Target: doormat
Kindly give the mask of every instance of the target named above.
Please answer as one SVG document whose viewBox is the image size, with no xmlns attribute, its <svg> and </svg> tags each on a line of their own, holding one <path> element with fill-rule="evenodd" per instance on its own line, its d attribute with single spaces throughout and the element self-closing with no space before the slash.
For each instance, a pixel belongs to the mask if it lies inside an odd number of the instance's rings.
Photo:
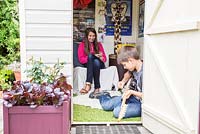
<svg viewBox="0 0 200 134">
<path fill-rule="evenodd" d="M 84 125 L 80 126 L 76 126 L 76 134 L 141 134 L 136 125 L 114 125 L 108 126 L 96 125 L 86 126 L 88 125 Z"/>
</svg>

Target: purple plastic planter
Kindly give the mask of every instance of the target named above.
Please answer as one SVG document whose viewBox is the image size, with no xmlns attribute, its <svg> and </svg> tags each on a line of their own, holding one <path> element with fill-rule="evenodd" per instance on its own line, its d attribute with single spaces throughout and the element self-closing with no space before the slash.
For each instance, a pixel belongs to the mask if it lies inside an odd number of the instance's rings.
<svg viewBox="0 0 200 134">
<path fill-rule="evenodd" d="M 70 117 L 71 115 L 70 110 L 71 112 L 70 105 L 70 101 L 65 101 L 62 106 L 61 106 L 57 108 L 54 106 L 40 106 L 34 109 L 32 109 L 28 106 L 15 106 L 11 108 L 6 108 L 4 105 L 3 109 L 4 129 L 4 134 L 69 134 L 70 132 L 71 123 L 71 119 Z"/>
</svg>

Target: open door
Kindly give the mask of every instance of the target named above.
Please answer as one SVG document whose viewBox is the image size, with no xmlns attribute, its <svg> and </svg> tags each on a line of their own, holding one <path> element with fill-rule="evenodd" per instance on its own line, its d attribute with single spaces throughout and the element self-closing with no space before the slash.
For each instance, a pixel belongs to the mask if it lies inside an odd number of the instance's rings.
<svg viewBox="0 0 200 134">
<path fill-rule="evenodd" d="M 95 28 L 97 33 L 97 40 L 102 44 L 107 57 L 107 61 L 105 64 L 106 68 L 101 70 L 100 75 L 100 79 L 101 89 L 104 91 L 109 92 L 111 96 L 121 96 L 120 90 L 118 92 L 117 84 L 121 75 L 118 76 L 118 71 L 122 74 L 123 72 L 121 68 L 121 70 L 117 70 L 118 66 L 117 65 L 116 54 L 111 59 L 109 55 L 113 55 L 114 51 L 114 36 L 118 35 L 118 38 L 122 38 L 123 43 L 127 43 L 135 42 L 136 16 L 137 5 L 136 1 L 132 0 L 114 1 L 116 0 L 81 0 L 79 1 L 84 1 L 88 4 L 86 7 L 77 2 L 78 0 L 74 0 L 73 3 L 73 63 L 74 67 L 73 72 L 73 124 L 104 124 L 141 123 L 141 117 L 135 117 L 126 119 L 122 119 L 120 123 L 113 115 L 113 111 L 107 111 L 103 110 L 99 100 L 91 95 L 94 90 L 94 84 L 92 84 L 91 89 L 87 94 L 81 94 L 80 91 L 85 85 L 87 69 L 79 62 L 78 55 L 78 49 L 80 42 L 84 41 L 86 28 Z M 120 24 L 118 24 L 119 20 L 116 14 L 117 10 L 123 10 L 120 16 L 123 16 L 123 19 L 120 19 Z M 122 30 L 113 30 L 119 28 L 120 26 Z M 120 33 L 115 31 L 122 31 L 120 36 Z M 115 24 L 118 25 L 115 28 Z M 114 7 L 117 6 L 117 8 Z"/>
<path fill-rule="evenodd" d="M 199 60 L 200 54 L 199 52 L 200 48 L 199 41 L 200 43 L 200 16 L 200 8 L 199 10 L 200 1 L 196 0 L 189 1 L 175 0 L 177 1 L 167 0 L 147 0 L 145 3 L 145 24 L 144 47 L 144 91 L 142 121 L 144 126 L 152 132 L 156 134 L 172 134 L 176 133 L 198 134 L 199 106 L 199 88 L 200 64 Z"/>
</svg>

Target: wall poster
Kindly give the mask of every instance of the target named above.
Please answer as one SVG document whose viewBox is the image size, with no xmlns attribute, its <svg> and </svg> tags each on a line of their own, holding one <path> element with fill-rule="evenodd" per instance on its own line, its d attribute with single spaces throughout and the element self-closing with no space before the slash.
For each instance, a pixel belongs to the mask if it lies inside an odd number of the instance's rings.
<svg viewBox="0 0 200 134">
<path fill-rule="evenodd" d="M 121 0 L 120 2 L 120 6 L 123 6 L 123 9 L 125 4 L 125 10 L 121 12 L 122 17 L 126 18 L 123 20 L 126 20 L 122 22 L 122 26 L 121 33 L 122 37 L 123 35 L 126 36 L 131 36 L 132 34 L 132 0 Z M 113 36 L 114 34 L 114 25 L 113 16 L 115 13 L 116 12 L 111 9 L 111 5 L 112 7 L 114 2 L 115 4 L 115 0 L 107 0 L 107 4 L 106 8 L 107 12 L 106 19 L 106 35 L 109 36 Z"/>
<path fill-rule="evenodd" d="M 90 27 L 94 28 L 95 26 L 95 2 L 93 2 L 95 1 L 91 2 L 88 6 L 83 8 L 84 9 L 80 8 L 77 8 L 73 10 L 73 39 L 74 43 L 78 43 L 82 42 L 83 39 L 85 35 L 84 36 L 85 32 L 85 29 L 89 27 Z M 80 4 L 79 2 L 78 4 Z"/>
<path fill-rule="evenodd" d="M 144 15 L 145 5 L 145 1 L 144 0 L 140 0 L 139 7 L 139 11 L 138 26 L 138 36 L 139 38 L 144 36 Z"/>
</svg>

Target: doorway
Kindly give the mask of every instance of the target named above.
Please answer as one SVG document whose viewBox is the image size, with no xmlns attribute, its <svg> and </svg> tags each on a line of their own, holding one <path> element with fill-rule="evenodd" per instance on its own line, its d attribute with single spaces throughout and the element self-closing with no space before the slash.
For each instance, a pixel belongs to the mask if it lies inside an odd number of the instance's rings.
<svg viewBox="0 0 200 134">
<path fill-rule="evenodd" d="M 74 63 L 74 75 L 78 76 L 81 76 L 82 71 L 77 71 L 76 68 L 81 66 L 79 62 L 78 63 L 77 51 L 76 51 L 80 42 L 84 39 L 84 30 L 88 27 L 92 27 L 96 29 L 98 37 L 98 41 L 102 42 L 104 48 L 107 55 L 108 60 L 108 55 L 114 53 L 114 33 L 113 29 L 115 24 L 107 19 L 112 19 L 112 14 L 110 9 L 107 5 L 111 5 L 114 1 L 94 0 L 87 4 L 89 6 L 83 8 L 77 7 L 73 10 L 73 47 L 74 53 L 73 57 Z M 81 82 L 78 78 L 78 82 L 74 82 L 74 87 L 77 89 L 74 89 L 73 102 L 73 121 L 76 125 L 76 123 L 94 123 L 98 122 L 99 124 L 116 123 L 117 119 L 113 117 L 112 111 L 108 112 L 107 111 L 103 111 L 97 99 L 89 99 L 88 95 L 80 95 L 79 91 L 81 86 L 76 85 L 81 83 L 83 86 L 85 81 Z M 126 2 L 129 7 L 128 7 L 126 15 L 127 21 L 126 23 L 122 24 L 123 28 L 122 41 L 124 43 L 137 43 L 137 41 L 141 47 L 143 43 L 144 11 L 144 0 L 137 1 L 133 0 L 130 2 L 130 0 L 125 0 L 122 2 Z M 121 121 L 127 123 L 141 123 L 141 117 L 132 118 L 124 119 Z M 110 85 L 110 89 L 113 94 L 120 95 L 121 93 L 116 91 L 115 87 L 111 86 Z M 109 61 L 105 62 L 106 67 L 109 67 Z M 74 76 L 74 80 L 77 78 Z M 142 47 L 138 48 L 142 49 Z"/>
</svg>

